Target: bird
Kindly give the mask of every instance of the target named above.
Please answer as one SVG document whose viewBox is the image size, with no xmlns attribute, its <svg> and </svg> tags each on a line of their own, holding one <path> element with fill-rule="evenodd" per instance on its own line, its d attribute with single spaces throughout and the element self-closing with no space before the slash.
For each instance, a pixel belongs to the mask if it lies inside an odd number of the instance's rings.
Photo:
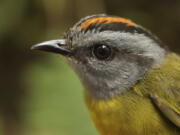
<svg viewBox="0 0 180 135">
<path fill-rule="evenodd" d="M 180 135 L 180 57 L 178 53 L 173 52 L 156 36 L 152 32 L 130 20 L 118 16 L 103 14 L 97 14 L 95 15 L 87 16 L 81 19 L 74 26 L 70 28 L 62 39 L 46 41 L 32 46 L 31 50 L 39 50 L 59 54 L 63 56 L 79 77 L 80 80 L 84 87 L 84 98 L 91 118 L 95 126 L 101 135 Z"/>
</svg>

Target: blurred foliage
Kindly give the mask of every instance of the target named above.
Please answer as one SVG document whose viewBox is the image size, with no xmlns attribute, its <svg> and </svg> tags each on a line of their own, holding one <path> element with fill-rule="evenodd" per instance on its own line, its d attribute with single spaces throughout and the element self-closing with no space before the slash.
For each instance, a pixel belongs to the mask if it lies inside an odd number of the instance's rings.
<svg viewBox="0 0 180 135">
<path fill-rule="evenodd" d="M 98 135 L 90 120 L 85 106 L 83 102 L 82 89 L 83 89 L 78 79 L 68 66 L 59 56 L 36 52 L 31 52 L 29 48 L 34 44 L 46 40 L 54 39 L 62 37 L 64 32 L 82 17 L 93 14 L 104 13 L 116 15 L 129 18 L 149 29 L 159 37 L 173 50 L 180 53 L 180 37 L 180 0 L 138 0 L 134 1 L 130 0 L 50 0 L 1 0 L 0 5 L 0 83 L 0 134 L 7 135 L 37 135 Z"/>
<path fill-rule="evenodd" d="M 69 68 L 59 57 L 55 57 L 44 57 L 39 61 L 35 62 L 25 70 L 26 78 L 23 80 L 26 85 L 28 90 L 31 91 L 31 100 L 25 103 L 25 109 L 27 113 L 23 114 L 24 122 L 29 125 L 27 126 L 33 128 L 29 131 L 31 129 L 26 129 L 28 134 L 26 135 L 37 135 L 46 133 L 47 134 L 57 134 L 71 135 L 75 134 L 80 135 L 85 135 L 83 134 L 91 135 L 95 133 L 95 130 L 93 130 L 92 125 L 88 117 L 88 114 L 83 103 L 82 90 L 80 83 L 73 72 Z M 38 133 L 35 132 L 39 129 Z"/>
</svg>

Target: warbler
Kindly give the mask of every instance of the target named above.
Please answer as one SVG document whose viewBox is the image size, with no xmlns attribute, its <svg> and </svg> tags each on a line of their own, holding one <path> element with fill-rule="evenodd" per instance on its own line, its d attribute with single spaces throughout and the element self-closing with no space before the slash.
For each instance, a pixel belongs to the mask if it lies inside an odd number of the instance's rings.
<svg viewBox="0 0 180 135">
<path fill-rule="evenodd" d="M 84 91 L 85 101 L 89 110 L 91 118 L 101 135 L 180 135 L 180 56 L 167 48 L 156 36 L 146 29 L 130 20 L 116 16 L 114 16 L 103 14 L 88 16 L 82 19 L 73 26 L 62 39 L 47 41 L 33 46 L 32 49 L 46 51 L 56 53 L 63 55 L 79 77 L 85 89 Z"/>
</svg>

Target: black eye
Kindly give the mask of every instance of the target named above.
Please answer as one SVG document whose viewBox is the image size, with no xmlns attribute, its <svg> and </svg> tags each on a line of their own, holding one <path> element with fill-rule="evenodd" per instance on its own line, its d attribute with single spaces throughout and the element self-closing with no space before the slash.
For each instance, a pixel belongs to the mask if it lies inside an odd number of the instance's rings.
<svg viewBox="0 0 180 135">
<path fill-rule="evenodd" d="M 111 57 L 112 55 L 112 50 L 109 46 L 105 45 L 95 45 L 93 49 L 93 54 L 100 60 L 105 60 Z"/>
</svg>

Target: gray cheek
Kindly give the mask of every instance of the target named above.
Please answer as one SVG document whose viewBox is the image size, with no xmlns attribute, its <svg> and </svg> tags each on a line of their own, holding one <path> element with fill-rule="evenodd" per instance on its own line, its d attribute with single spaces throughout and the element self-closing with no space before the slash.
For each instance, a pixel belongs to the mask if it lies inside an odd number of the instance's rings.
<svg viewBox="0 0 180 135">
<path fill-rule="evenodd" d="M 121 93 L 129 88 L 132 84 L 136 82 L 139 77 L 143 74 L 144 70 L 140 69 L 140 68 L 137 63 L 133 62 L 127 62 L 127 60 L 118 61 L 118 58 L 117 61 L 115 60 L 108 63 L 96 61 L 92 62 L 92 60 L 85 65 L 86 64 L 75 62 L 70 62 L 72 67 L 78 75 L 81 81 L 88 92 L 95 98 L 99 98 L 104 99 L 115 96 L 116 95 Z"/>
<path fill-rule="evenodd" d="M 124 65 L 123 65 L 125 63 L 122 63 L 122 65 L 115 69 L 111 72 L 107 72 L 106 75 L 107 76 L 98 76 L 97 74 L 91 75 L 91 78 L 88 83 L 92 85 L 89 86 L 92 88 L 90 92 L 93 96 L 93 97 L 100 98 L 108 98 L 116 95 L 121 93 L 129 88 L 137 79 L 140 73 L 139 72 L 138 68 L 135 64 L 131 63 Z M 97 83 L 93 84 L 93 82 L 94 81 Z M 103 75 L 103 70 L 102 73 Z M 96 75 L 96 79 L 95 77 Z"/>
</svg>

